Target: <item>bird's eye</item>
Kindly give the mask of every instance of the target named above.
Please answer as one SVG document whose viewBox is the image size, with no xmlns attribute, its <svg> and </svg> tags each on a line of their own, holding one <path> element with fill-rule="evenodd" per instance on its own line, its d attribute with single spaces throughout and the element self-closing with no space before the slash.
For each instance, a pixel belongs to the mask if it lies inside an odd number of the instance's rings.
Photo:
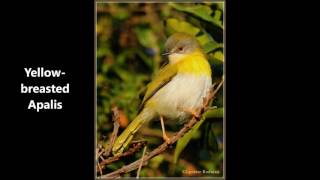
<svg viewBox="0 0 320 180">
<path fill-rule="evenodd" d="M 181 51 L 183 50 L 183 47 L 179 47 L 178 50 Z"/>
</svg>

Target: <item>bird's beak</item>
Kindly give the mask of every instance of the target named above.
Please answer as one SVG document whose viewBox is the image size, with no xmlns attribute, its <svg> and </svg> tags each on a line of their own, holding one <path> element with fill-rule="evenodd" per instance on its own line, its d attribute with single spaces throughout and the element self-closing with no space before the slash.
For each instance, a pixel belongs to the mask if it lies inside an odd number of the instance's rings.
<svg viewBox="0 0 320 180">
<path fill-rule="evenodd" d="M 162 54 L 163 56 L 172 54 L 172 52 L 166 52 Z"/>
</svg>

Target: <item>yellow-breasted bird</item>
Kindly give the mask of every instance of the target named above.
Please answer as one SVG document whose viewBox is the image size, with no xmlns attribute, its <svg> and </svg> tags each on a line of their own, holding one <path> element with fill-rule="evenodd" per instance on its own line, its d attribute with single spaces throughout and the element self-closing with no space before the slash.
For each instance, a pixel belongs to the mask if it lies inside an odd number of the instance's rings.
<svg viewBox="0 0 320 180">
<path fill-rule="evenodd" d="M 196 38 L 190 35 L 183 33 L 175 33 L 168 38 L 165 44 L 166 51 L 165 55 L 168 55 L 169 63 L 161 69 L 152 81 L 148 84 L 146 92 L 142 102 L 137 116 L 128 126 L 116 140 L 113 146 L 112 151 L 114 155 L 120 154 L 128 145 L 137 131 L 145 122 L 158 117 L 160 118 L 162 128 L 163 138 L 167 143 L 171 143 L 165 132 L 164 120 L 174 120 L 179 121 L 184 120 L 195 114 L 196 110 L 203 104 L 203 97 L 205 97 L 212 84 L 211 73 L 211 68 Z"/>
</svg>

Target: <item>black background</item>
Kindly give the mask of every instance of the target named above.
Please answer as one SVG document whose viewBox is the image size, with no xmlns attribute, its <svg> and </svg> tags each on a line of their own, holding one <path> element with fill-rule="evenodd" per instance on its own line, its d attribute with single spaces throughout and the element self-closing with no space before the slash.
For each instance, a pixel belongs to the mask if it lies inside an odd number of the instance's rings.
<svg viewBox="0 0 320 180">
<path fill-rule="evenodd" d="M 1 137 L 4 139 L 1 144 L 3 168 L 2 172 L 14 179 L 22 178 L 39 179 L 53 178 L 58 179 L 94 179 L 94 73 L 94 1 L 75 1 L 59 2 L 55 1 L 45 2 L 29 2 L 17 2 L 1 6 L 8 10 L 1 15 L 5 24 L 2 29 L 6 31 L 2 34 L 6 39 L 2 46 L 6 57 L 1 59 L 5 64 L 2 71 L 3 84 L 5 85 L 2 101 L 5 108 L 2 114 Z M 20 83 L 28 85 L 61 85 L 70 84 L 70 94 L 20 94 Z M 24 67 L 31 68 L 43 67 L 47 69 L 58 69 L 63 71 L 67 74 L 60 78 L 27 78 L 24 71 Z M 43 110 L 39 112 L 27 109 L 30 99 L 43 102 L 55 99 L 63 103 L 63 110 Z"/>
<path fill-rule="evenodd" d="M 8 175 L 12 178 L 24 178 L 41 179 L 45 178 L 67 179 L 94 179 L 94 39 L 94 0 L 91 1 L 70 1 L 62 2 L 52 1 L 28 2 L 20 3 L 16 2 L 2 6 L 1 17 L 2 59 L 1 74 L 2 81 L 1 105 L 1 156 L 3 176 Z M 307 171 L 300 166 L 305 164 L 296 162 L 301 158 L 302 152 L 292 153 L 304 149 L 302 136 L 296 134 L 298 125 L 302 130 L 306 127 L 298 123 L 299 116 L 296 112 L 293 119 L 291 112 L 297 109 L 298 102 L 292 100 L 292 96 L 300 76 L 295 70 L 297 63 L 297 54 L 289 56 L 293 52 L 298 52 L 289 32 L 295 28 L 296 22 L 303 22 L 295 14 L 294 8 L 277 4 L 251 3 L 240 1 L 227 1 L 226 8 L 226 111 L 227 116 L 226 173 L 227 179 L 255 179 L 279 177 L 283 173 L 286 178 L 291 175 L 305 177 Z M 70 94 L 60 95 L 20 95 L 20 84 L 40 85 L 63 84 L 70 83 Z M 24 67 L 42 67 L 50 69 L 60 69 L 66 72 L 65 78 L 25 78 Z M 32 110 L 26 110 L 29 100 L 33 98 L 38 101 L 49 101 L 52 97 L 63 102 L 63 110 L 47 110 L 38 113 Z M 284 30 L 283 26 L 290 27 Z M 294 11 L 287 12 L 282 9 Z M 275 64 L 272 60 L 278 60 Z M 284 110 L 289 107 L 289 111 Z"/>
</svg>

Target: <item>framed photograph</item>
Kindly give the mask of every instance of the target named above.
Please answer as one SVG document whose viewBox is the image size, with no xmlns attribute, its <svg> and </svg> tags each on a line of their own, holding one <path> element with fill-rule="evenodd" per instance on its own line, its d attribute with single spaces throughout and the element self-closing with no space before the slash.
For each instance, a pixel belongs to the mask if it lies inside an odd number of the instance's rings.
<svg viewBox="0 0 320 180">
<path fill-rule="evenodd" d="M 169 177 L 174 178 L 190 177 L 199 178 L 225 179 L 225 100 L 224 91 L 225 75 L 225 1 L 193 1 L 162 2 L 128 1 L 95 1 L 95 11 L 96 101 L 95 134 L 96 145 L 95 149 L 96 157 L 95 171 L 97 179 L 126 177 L 141 178 Z"/>
</svg>

